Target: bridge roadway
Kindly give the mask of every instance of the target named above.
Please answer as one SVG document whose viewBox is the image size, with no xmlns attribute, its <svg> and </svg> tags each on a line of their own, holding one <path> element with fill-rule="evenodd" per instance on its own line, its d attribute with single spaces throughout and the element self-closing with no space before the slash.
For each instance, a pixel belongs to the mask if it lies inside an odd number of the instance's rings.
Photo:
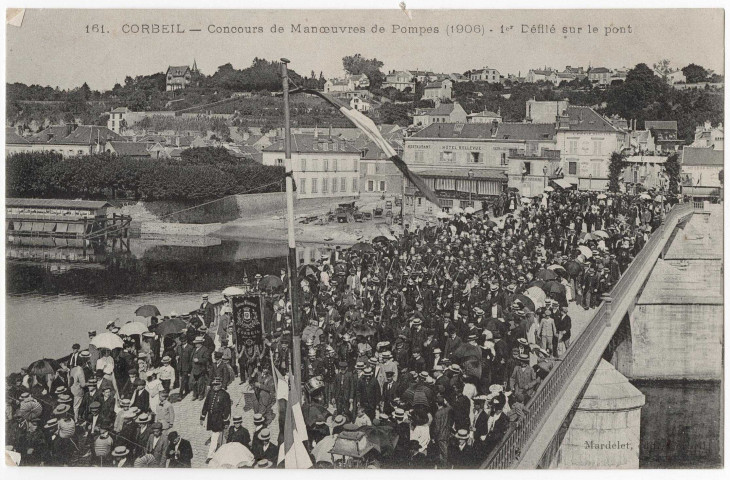
<svg viewBox="0 0 730 480">
<path fill-rule="evenodd" d="M 681 204 L 674 207 L 637 256 L 611 292 L 606 296 L 590 322 L 574 340 L 560 362 L 543 381 L 526 407 L 526 415 L 509 431 L 483 464 L 481 468 L 498 469 L 516 468 L 521 469 L 532 469 L 549 466 L 549 459 L 543 459 L 547 452 L 558 447 L 555 442 L 558 431 L 586 386 L 623 318 L 632 305 L 651 272 L 658 258 L 663 254 L 679 223 L 690 216 L 695 210 L 692 204 Z"/>
</svg>

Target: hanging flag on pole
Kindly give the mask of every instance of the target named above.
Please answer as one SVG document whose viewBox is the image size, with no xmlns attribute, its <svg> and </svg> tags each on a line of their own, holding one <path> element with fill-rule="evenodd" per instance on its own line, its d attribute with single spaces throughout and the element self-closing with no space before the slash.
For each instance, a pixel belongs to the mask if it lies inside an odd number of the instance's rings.
<svg viewBox="0 0 730 480">
<path fill-rule="evenodd" d="M 288 400 L 288 385 L 287 378 L 278 371 L 274 364 L 272 355 L 269 355 L 274 381 L 277 402 L 279 400 Z"/>
<path fill-rule="evenodd" d="M 295 381 L 290 368 L 288 376 L 288 398 L 284 429 L 284 439 L 279 449 L 278 463 L 284 462 L 285 469 L 306 469 L 312 467 L 312 463 L 304 444 L 307 439 L 306 425 L 303 416 L 299 394 L 299 389 L 295 388 Z"/>
<path fill-rule="evenodd" d="M 289 92 L 290 94 L 299 93 L 306 93 L 317 96 L 328 102 L 336 108 L 356 126 L 365 133 L 370 140 L 377 144 L 390 160 L 413 185 L 431 202 L 438 206 L 439 202 L 438 196 L 430 189 L 422 178 L 410 170 L 407 165 L 397 154 L 395 150 L 383 136 L 373 121 L 362 113 L 331 96 L 315 90 L 299 87 Z"/>
</svg>

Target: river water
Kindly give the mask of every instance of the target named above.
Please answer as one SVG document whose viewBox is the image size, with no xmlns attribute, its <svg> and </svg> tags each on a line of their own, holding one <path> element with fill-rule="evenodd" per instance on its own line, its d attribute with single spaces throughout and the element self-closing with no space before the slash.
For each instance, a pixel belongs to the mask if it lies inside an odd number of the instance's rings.
<svg viewBox="0 0 730 480">
<path fill-rule="evenodd" d="M 217 241 L 200 244 L 169 244 L 176 242 L 130 239 L 130 250 L 96 252 L 91 261 L 82 261 L 73 265 L 57 261 L 6 260 L 6 354 L 7 374 L 43 357 L 57 358 L 69 353 L 73 342 L 86 346 L 88 329 L 103 330 L 107 321 L 119 319 L 118 324 L 134 319 L 134 309 L 143 304 L 155 304 L 164 316 L 173 312 L 186 313 L 198 307 L 203 293 L 208 293 L 212 302 L 221 299 L 220 291 L 227 286 L 241 283 L 244 276 L 276 274 L 286 266 L 286 246 L 251 242 Z M 641 468 L 710 468 L 721 466 L 722 436 L 722 394 L 720 383 L 694 382 L 635 382 L 646 397 L 646 404 L 641 411 Z M 324 245 L 315 245 L 299 249 L 300 262 L 308 262 L 329 250 Z M 29 256 L 23 250 L 14 256 Z"/>
</svg>

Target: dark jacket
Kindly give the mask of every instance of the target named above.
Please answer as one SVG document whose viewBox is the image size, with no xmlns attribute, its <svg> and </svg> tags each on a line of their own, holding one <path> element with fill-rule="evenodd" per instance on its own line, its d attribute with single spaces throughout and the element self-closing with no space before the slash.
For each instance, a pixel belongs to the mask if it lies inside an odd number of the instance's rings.
<svg viewBox="0 0 730 480">
<path fill-rule="evenodd" d="M 215 432 L 222 432 L 229 421 L 231 412 L 231 400 L 229 394 L 223 389 L 217 391 L 212 389 L 208 394 L 205 399 L 201 414 L 201 420 L 207 419 L 207 430 Z"/>
<path fill-rule="evenodd" d="M 248 431 L 245 427 L 241 426 L 239 428 L 231 427 L 228 432 L 227 443 L 237 442 L 242 444 L 249 448 L 251 445 L 251 439 L 250 435 Z"/>
<path fill-rule="evenodd" d="M 169 445 L 167 456 L 170 460 L 168 468 L 191 468 L 191 461 L 193 457 L 193 453 L 191 445 L 189 441 L 184 439 L 180 439 L 178 446 L 173 445 Z"/>
</svg>

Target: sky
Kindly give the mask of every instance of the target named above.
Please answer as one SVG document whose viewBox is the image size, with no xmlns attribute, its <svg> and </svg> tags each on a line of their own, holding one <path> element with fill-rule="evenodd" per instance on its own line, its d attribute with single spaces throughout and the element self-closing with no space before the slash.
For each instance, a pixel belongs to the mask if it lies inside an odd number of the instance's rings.
<svg viewBox="0 0 730 480">
<path fill-rule="evenodd" d="M 322 71 L 326 77 L 342 76 L 342 56 L 359 53 L 368 58 L 375 57 L 384 62 L 383 71 L 398 69 L 425 69 L 441 73 L 460 72 L 486 66 L 498 69 L 503 75 L 508 73 L 525 75 L 530 68 L 578 66 L 632 67 L 641 61 L 650 65 L 666 57 L 676 69 L 693 63 L 724 73 L 724 14 L 722 10 L 434 10 L 412 10 L 410 19 L 400 10 L 59 10 L 27 10 L 21 27 L 7 26 L 7 81 L 74 88 L 86 82 L 93 89 L 109 89 L 126 77 L 166 71 L 168 65 L 191 65 L 194 59 L 203 73 L 212 75 L 221 64 L 230 63 L 237 68 L 248 67 L 255 56 L 271 60 L 285 57 L 291 60 L 290 67 L 302 75 Z M 133 26 L 142 24 L 179 25 L 186 33 L 166 34 L 124 33 Z M 303 33 L 306 26 L 362 27 L 366 33 Z M 263 33 L 209 33 L 208 28 L 225 27 L 262 27 Z M 481 29 L 481 33 L 461 34 L 453 31 L 458 25 Z M 581 32 L 563 34 L 563 27 L 581 28 Z M 106 33 L 93 33 L 93 25 L 103 25 Z M 270 33 L 273 25 L 283 28 L 284 33 Z M 384 33 L 372 33 L 373 26 L 384 27 Z M 292 25 L 301 25 L 301 33 L 292 33 Z M 416 34 L 403 30 L 415 26 Z"/>
</svg>

